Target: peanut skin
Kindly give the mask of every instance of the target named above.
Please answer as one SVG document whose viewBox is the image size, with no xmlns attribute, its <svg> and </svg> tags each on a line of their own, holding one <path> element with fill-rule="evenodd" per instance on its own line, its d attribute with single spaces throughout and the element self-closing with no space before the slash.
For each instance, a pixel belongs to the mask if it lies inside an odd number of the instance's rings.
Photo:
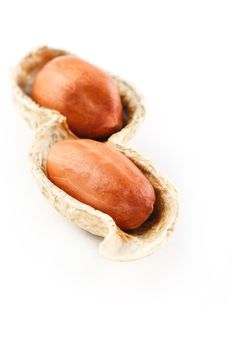
<svg viewBox="0 0 233 350">
<path fill-rule="evenodd" d="M 119 227 L 123 229 L 133 229 L 141 226 L 152 213 L 155 201 L 155 192 L 150 182 L 136 166 L 132 161 L 109 145 L 97 141 L 85 139 L 79 139 L 75 140 L 67 140 L 56 143 L 49 151 L 47 161 L 47 174 L 49 179 L 56 185 L 70 195 L 82 202 L 111 216 Z"/>
<path fill-rule="evenodd" d="M 122 126 L 122 106 L 120 97 L 116 83 L 111 77 L 100 69 L 75 56 L 66 55 L 54 58 L 41 69 L 35 78 L 32 90 L 32 97 L 41 106 L 58 111 L 67 118 L 68 124 L 73 133 L 80 137 L 99 139 L 105 138 L 120 130 Z"/>
</svg>

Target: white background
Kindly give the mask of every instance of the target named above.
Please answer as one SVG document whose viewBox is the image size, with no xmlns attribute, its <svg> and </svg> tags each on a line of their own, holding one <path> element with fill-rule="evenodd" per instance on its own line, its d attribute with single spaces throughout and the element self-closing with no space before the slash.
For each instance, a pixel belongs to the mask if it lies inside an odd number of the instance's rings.
<svg viewBox="0 0 233 350">
<path fill-rule="evenodd" d="M 233 140 L 233 14 L 232 1 L 197 0 L 193 1 L 120 1 L 8 1 L 0 4 L 0 112 L 1 124 L 0 139 L 1 215 L 0 238 L 0 344 L 1 350 L 103 349 L 233 349 L 233 229 L 232 225 L 233 209 L 233 170 L 232 161 Z M 146 98 L 147 118 L 130 145 L 143 154 L 174 182 L 180 193 L 180 216 L 175 234 L 156 254 L 138 261 L 122 263 L 105 260 L 98 253 L 99 239 L 66 222 L 42 197 L 30 174 L 28 155 L 33 133 L 17 113 L 12 103 L 8 81 L 9 67 L 13 65 L 31 49 L 44 44 L 69 50 L 97 65 L 122 76 L 135 85 Z"/>
</svg>

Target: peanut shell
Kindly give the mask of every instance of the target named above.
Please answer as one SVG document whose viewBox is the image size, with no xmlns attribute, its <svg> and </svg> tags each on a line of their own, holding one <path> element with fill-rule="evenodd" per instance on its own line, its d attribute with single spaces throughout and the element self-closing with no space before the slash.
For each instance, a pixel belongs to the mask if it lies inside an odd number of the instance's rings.
<svg viewBox="0 0 233 350">
<path fill-rule="evenodd" d="M 114 221 L 110 216 L 87 205 L 73 198 L 52 183 L 46 175 L 46 161 L 49 148 L 58 141 L 77 137 L 69 130 L 65 118 L 58 112 L 44 108 L 36 104 L 31 97 L 31 90 L 35 76 L 42 66 L 55 57 L 71 53 L 46 47 L 41 47 L 26 56 L 12 72 L 11 79 L 13 99 L 20 113 L 28 123 L 36 131 L 30 153 L 31 166 L 33 175 L 42 193 L 55 208 L 66 218 L 92 234 L 103 237 L 99 247 L 100 253 L 107 258 L 122 261 L 138 259 L 150 254 L 163 242 L 167 239 L 174 230 L 178 214 L 178 196 L 174 187 L 150 162 L 146 160 L 138 153 L 125 145 L 133 136 L 144 119 L 145 110 L 142 98 L 131 85 L 118 77 L 112 76 L 117 83 L 123 106 L 126 112 L 125 124 L 121 130 L 108 138 L 107 142 L 131 159 L 149 180 L 155 189 L 156 199 L 156 205 L 153 214 L 140 228 L 126 232 L 117 227 Z"/>
</svg>

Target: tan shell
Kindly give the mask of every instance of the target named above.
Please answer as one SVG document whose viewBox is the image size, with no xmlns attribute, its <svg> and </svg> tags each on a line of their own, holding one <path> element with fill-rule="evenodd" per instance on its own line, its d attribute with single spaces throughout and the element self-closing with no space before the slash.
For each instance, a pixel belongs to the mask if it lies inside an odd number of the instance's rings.
<svg viewBox="0 0 233 350">
<path fill-rule="evenodd" d="M 61 50 L 59 50 L 46 47 L 42 47 L 27 55 L 12 72 L 12 76 L 11 78 L 13 99 L 20 113 L 28 123 L 31 128 L 35 129 L 39 126 L 57 116 L 61 117 L 62 115 L 57 111 L 52 110 L 39 106 L 31 97 L 31 91 L 33 82 L 36 74 L 48 61 L 56 57 L 71 53 Z M 111 75 L 116 82 L 118 87 L 124 109 L 126 110 L 127 116 L 124 127 L 118 132 L 110 136 L 110 140 L 115 143 L 124 144 L 131 139 L 142 122 L 145 114 L 145 109 L 142 98 L 130 84 L 116 76 Z"/>
<path fill-rule="evenodd" d="M 152 165 L 136 152 L 131 149 L 121 145 L 114 144 L 109 141 L 107 142 L 124 154 L 136 164 L 150 181 L 155 189 L 157 200 L 154 214 L 151 217 L 143 226 L 135 230 L 129 234 L 121 230 L 115 223 L 111 217 L 71 197 L 52 183 L 46 176 L 46 161 L 49 148 L 55 143 L 69 137 L 74 137 L 70 132 L 63 117 L 54 117 L 53 119 L 39 127 L 36 131 L 30 155 L 32 166 L 32 172 L 38 184 L 41 191 L 49 201 L 62 215 L 82 228 L 94 234 L 105 238 L 100 245 L 100 250 L 101 254 L 110 259 L 125 261 L 140 258 L 152 253 L 156 247 L 170 235 L 174 228 L 178 212 L 178 204 L 176 191 L 170 182 L 157 171 Z"/>
<path fill-rule="evenodd" d="M 150 181 L 154 187 L 157 199 L 154 212 L 148 220 L 140 228 L 129 233 L 122 231 L 115 223 L 111 217 L 73 198 L 57 187 L 47 178 L 45 165 L 49 148 L 55 143 L 69 137 L 75 137 L 68 128 L 65 118 L 59 112 L 50 110 L 39 106 L 31 99 L 31 89 L 34 77 L 40 68 L 47 62 L 58 55 L 69 54 L 65 51 L 42 47 L 26 56 L 13 71 L 11 82 L 14 101 L 20 112 L 32 128 L 36 129 L 32 147 L 30 153 L 30 158 L 32 166 L 32 171 L 41 191 L 53 206 L 66 218 L 91 233 L 104 238 L 100 245 L 100 253 L 110 259 L 123 261 L 136 259 L 151 254 L 171 233 L 174 229 L 178 213 L 178 203 L 177 192 L 171 183 L 155 169 L 153 165 L 132 149 L 125 147 L 126 142 L 132 138 L 144 118 L 145 111 L 142 99 L 132 86 L 117 77 L 113 76 L 117 83 L 123 104 L 127 111 L 127 119 L 126 124 L 121 130 L 110 137 L 107 142 L 124 154 L 136 164 Z"/>
</svg>

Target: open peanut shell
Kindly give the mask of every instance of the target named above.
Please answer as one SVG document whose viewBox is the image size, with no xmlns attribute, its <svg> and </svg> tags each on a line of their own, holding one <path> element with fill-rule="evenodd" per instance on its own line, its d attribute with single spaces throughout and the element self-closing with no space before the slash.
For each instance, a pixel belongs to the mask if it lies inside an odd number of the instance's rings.
<svg viewBox="0 0 233 350">
<path fill-rule="evenodd" d="M 55 208 L 67 219 L 75 223 L 83 229 L 95 235 L 103 237 L 102 241 L 99 248 L 102 255 L 110 259 L 124 261 L 140 258 L 150 254 L 168 237 L 174 229 L 178 212 L 178 206 L 177 193 L 172 184 L 153 167 L 151 163 L 147 161 L 139 154 L 133 150 L 122 145 L 112 143 L 111 140 L 106 141 L 134 162 L 149 180 L 154 187 L 157 198 L 154 211 L 148 220 L 139 228 L 129 232 L 125 232 L 118 227 L 110 216 L 87 205 L 73 198 L 53 184 L 48 178 L 46 174 L 46 163 L 48 150 L 52 145 L 61 140 L 75 137 L 69 130 L 65 118 L 57 116 L 52 118 L 49 122 L 42 124 L 36 131 L 32 147 L 30 153 L 30 157 L 32 168 L 32 172 L 37 182 L 42 193 Z"/>
<path fill-rule="evenodd" d="M 36 75 L 43 66 L 52 59 L 59 56 L 70 54 L 71 53 L 65 51 L 46 47 L 42 47 L 30 53 L 13 69 L 11 78 L 13 99 L 20 113 L 32 128 L 35 129 L 39 126 L 55 117 L 61 117 L 62 115 L 57 111 L 41 107 L 32 99 L 31 94 L 32 86 Z M 121 98 L 124 111 L 124 120 L 122 130 L 111 135 L 109 139 L 114 143 L 125 144 L 131 139 L 142 122 L 144 118 L 145 110 L 142 98 L 130 84 L 118 77 L 110 74 L 117 84 Z"/>
</svg>

